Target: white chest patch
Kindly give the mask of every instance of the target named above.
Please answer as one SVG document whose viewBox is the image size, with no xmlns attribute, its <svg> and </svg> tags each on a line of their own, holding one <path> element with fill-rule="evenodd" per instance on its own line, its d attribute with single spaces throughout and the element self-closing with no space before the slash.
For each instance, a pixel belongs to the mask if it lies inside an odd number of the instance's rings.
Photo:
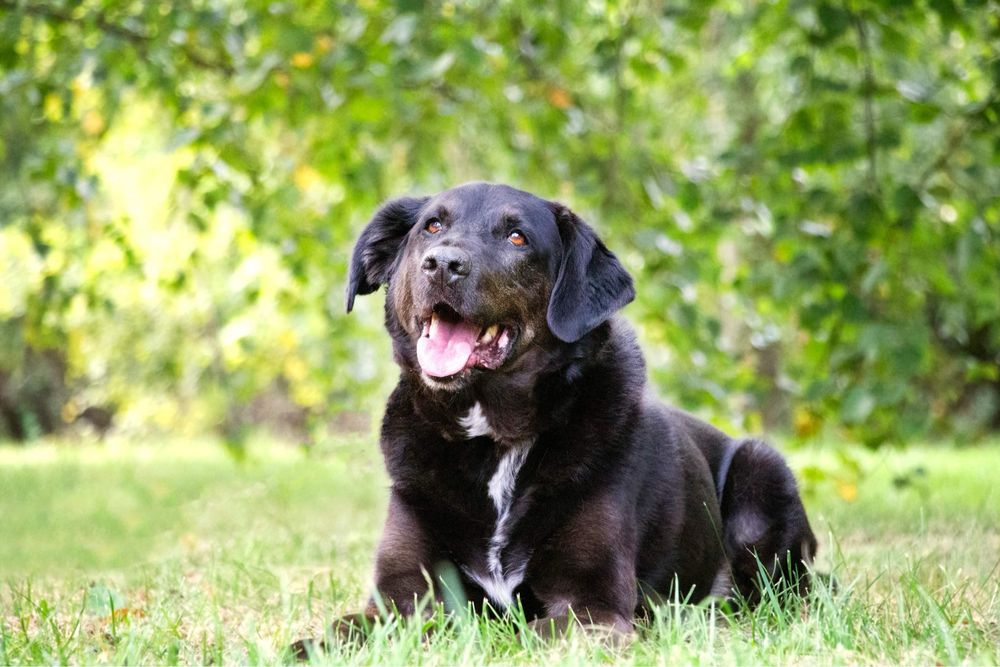
<svg viewBox="0 0 1000 667">
<path fill-rule="evenodd" d="M 514 499 L 513 493 L 519 471 L 523 465 L 531 448 L 531 443 L 526 443 L 520 446 L 512 447 L 505 451 L 487 487 L 488 494 L 496 507 L 497 517 L 493 534 L 490 540 L 487 555 L 487 573 L 482 573 L 463 568 L 468 576 L 476 581 L 484 590 L 492 602 L 506 607 L 513 603 L 513 592 L 522 581 L 527 565 L 527 561 L 512 564 L 505 573 L 500 555 L 508 539 L 510 509 Z"/>
<path fill-rule="evenodd" d="M 476 437 L 492 435 L 492 430 L 479 402 L 476 402 L 465 416 L 459 419 L 459 423 L 466 431 L 466 436 L 471 439 Z"/>
</svg>

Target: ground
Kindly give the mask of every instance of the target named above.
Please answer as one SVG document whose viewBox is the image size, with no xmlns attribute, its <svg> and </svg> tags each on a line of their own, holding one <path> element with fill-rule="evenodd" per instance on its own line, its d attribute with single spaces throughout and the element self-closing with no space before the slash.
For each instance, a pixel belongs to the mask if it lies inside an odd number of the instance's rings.
<svg viewBox="0 0 1000 667">
<path fill-rule="evenodd" d="M 372 437 L 333 441 L 310 451 L 262 440 L 252 442 L 246 460 L 236 461 L 217 442 L 103 443 L 0 448 L 0 664 L 41 663 L 281 663 L 284 647 L 294 638 L 318 634 L 336 615 L 360 608 L 369 586 L 372 554 L 385 506 L 386 481 Z M 1000 663 L 1000 491 L 994 481 L 1000 465 L 1000 442 L 972 448 L 925 446 L 875 452 L 817 447 L 791 451 L 791 460 L 804 485 L 807 506 L 821 544 L 817 569 L 834 574 L 839 587 L 820 586 L 803 608 L 783 611 L 768 607 L 732 618 L 685 606 L 666 606 L 631 646 L 616 650 L 583 635 L 548 644 L 517 632 L 519 623 L 462 618 L 425 640 L 416 626 L 384 628 L 364 647 L 341 647 L 317 661 L 359 664 L 681 664 Z"/>
</svg>

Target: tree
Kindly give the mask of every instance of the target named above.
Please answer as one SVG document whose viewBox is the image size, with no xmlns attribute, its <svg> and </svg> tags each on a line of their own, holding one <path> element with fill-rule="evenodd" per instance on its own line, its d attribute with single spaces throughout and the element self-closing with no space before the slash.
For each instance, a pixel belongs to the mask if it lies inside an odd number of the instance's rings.
<svg viewBox="0 0 1000 667">
<path fill-rule="evenodd" d="M 22 382 L 39 358 L 57 359 L 48 410 L 68 419 L 91 404 L 117 404 L 134 422 L 199 427 L 218 422 L 237 439 L 255 396 L 280 393 L 315 421 L 344 408 L 372 410 L 393 376 L 377 303 L 362 304 L 360 318 L 343 318 L 340 296 L 352 237 L 382 199 L 409 191 L 427 192 L 473 178 L 505 181 L 567 202 L 597 225 L 638 278 L 640 297 L 628 312 L 649 344 L 652 377 L 670 398 L 745 428 L 787 428 L 807 438 L 826 425 L 875 445 L 932 431 L 975 434 L 1000 425 L 1000 229 L 998 4 L 990 1 L 699 3 L 434 3 L 148 2 L 0 0 L 0 253 L 1 403 L 9 408 L 7 434 L 23 435 L 31 408 Z"/>
</svg>

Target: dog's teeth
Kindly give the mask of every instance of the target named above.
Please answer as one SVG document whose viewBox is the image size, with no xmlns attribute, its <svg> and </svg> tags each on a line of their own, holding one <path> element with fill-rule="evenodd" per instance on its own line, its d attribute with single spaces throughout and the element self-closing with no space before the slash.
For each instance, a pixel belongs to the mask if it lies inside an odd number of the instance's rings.
<svg viewBox="0 0 1000 667">
<path fill-rule="evenodd" d="M 437 313 L 432 313 L 429 326 L 427 332 L 427 337 L 432 338 L 436 334 L 438 326 L 439 319 Z"/>
<path fill-rule="evenodd" d="M 498 346 L 501 350 L 507 347 L 509 341 L 509 337 L 507 332 L 505 329 L 500 335 Z"/>
<path fill-rule="evenodd" d="M 486 329 L 479 339 L 482 344 L 488 344 L 492 342 L 497 333 L 499 326 L 495 324 Z"/>
</svg>

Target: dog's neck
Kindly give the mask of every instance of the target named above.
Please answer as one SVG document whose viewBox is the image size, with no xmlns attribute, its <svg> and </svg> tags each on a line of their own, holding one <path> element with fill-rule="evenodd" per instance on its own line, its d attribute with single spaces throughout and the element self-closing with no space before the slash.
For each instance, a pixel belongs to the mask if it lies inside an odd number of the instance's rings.
<svg viewBox="0 0 1000 667">
<path fill-rule="evenodd" d="M 543 415 L 537 398 L 539 385 L 544 378 L 530 373 L 483 373 L 471 384 L 455 391 L 433 389 L 421 378 L 419 370 L 404 371 L 404 376 L 415 389 L 411 394 L 416 412 L 435 426 L 446 439 L 459 441 L 486 436 L 499 444 L 511 446 L 534 440 L 550 420 Z"/>
<path fill-rule="evenodd" d="M 602 353 L 610 347 L 620 348 L 609 354 L 639 354 L 632 335 L 614 335 L 612 322 L 607 322 L 588 334 L 584 339 L 571 344 L 556 342 L 546 345 L 535 345 L 523 353 L 507 371 L 480 374 L 473 383 L 455 391 L 435 389 L 422 380 L 419 368 L 403 367 L 402 380 L 412 387 L 411 395 L 417 413 L 437 428 L 446 439 L 458 441 L 485 436 L 503 446 L 516 446 L 533 441 L 542 433 L 561 427 L 569 418 L 578 393 L 577 382 L 602 361 Z M 614 329 L 624 328 L 620 323 Z"/>
</svg>

